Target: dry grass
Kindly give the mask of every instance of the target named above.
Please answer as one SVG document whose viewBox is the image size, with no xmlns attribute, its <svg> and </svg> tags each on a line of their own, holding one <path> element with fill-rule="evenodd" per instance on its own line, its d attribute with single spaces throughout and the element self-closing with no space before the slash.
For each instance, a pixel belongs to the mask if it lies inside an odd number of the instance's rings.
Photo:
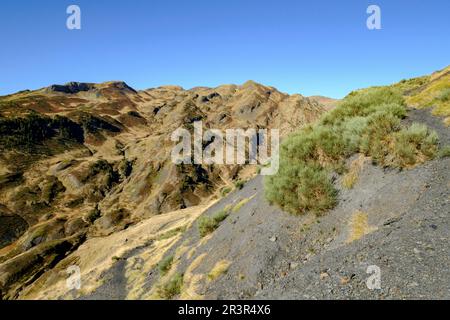
<svg viewBox="0 0 450 320">
<path fill-rule="evenodd" d="M 447 126 L 450 125 L 450 74 L 445 75 L 446 70 L 447 72 L 450 68 L 447 68 L 426 79 L 425 84 L 422 84 L 422 89 L 406 98 L 407 103 L 412 106 L 418 108 L 424 108 L 433 107 L 432 115 L 445 116 L 444 122 Z"/>
<path fill-rule="evenodd" d="M 357 212 L 354 212 L 351 218 L 349 225 L 349 234 L 347 239 L 347 243 L 350 243 L 357 240 L 362 238 L 363 236 L 368 234 L 376 230 L 378 228 L 370 226 L 368 222 L 368 214 L 364 212 L 360 211 L 355 211 Z"/>
<path fill-rule="evenodd" d="M 247 198 L 242 200 L 237 204 L 233 207 L 232 212 L 235 213 L 239 211 L 243 206 L 251 200 L 254 196 Z"/>
<path fill-rule="evenodd" d="M 359 175 L 362 169 L 367 158 L 362 154 L 360 154 L 357 159 L 354 160 L 350 165 L 349 171 L 342 177 L 342 179 L 341 183 L 344 188 L 348 189 L 352 189 L 359 177 Z"/>
<path fill-rule="evenodd" d="M 211 281 L 215 280 L 219 277 L 227 272 L 231 263 L 230 261 L 226 260 L 220 260 L 222 261 L 218 261 L 208 275 L 208 279 Z"/>
<path fill-rule="evenodd" d="M 195 258 L 186 270 L 185 272 L 183 289 L 180 295 L 180 299 L 196 300 L 200 300 L 204 297 L 198 293 L 202 287 L 204 283 L 205 279 L 205 275 L 201 273 L 196 273 L 195 270 L 200 266 L 208 254 L 204 253 Z"/>
</svg>

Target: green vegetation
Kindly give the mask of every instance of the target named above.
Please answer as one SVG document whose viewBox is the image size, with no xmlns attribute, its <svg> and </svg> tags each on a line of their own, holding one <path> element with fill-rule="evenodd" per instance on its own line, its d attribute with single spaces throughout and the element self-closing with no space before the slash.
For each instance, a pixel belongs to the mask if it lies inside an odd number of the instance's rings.
<svg viewBox="0 0 450 320">
<path fill-rule="evenodd" d="M 209 234 L 213 232 L 219 227 L 221 222 L 225 220 L 229 215 L 230 214 L 230 210 L 228 207 L 218 212 L 214 215 L 212 217 L 204 216 L 200 217 L 198 221 L 198 223 L 199 233 L 201 237 L 204 237 Z"/>
<path fill-rule="evenodd" d="M 429 76 L 421 77 L 423 78 L 412 79 L 403 83 L 401 82 L 397 84 L 393 85 L 393 87 L 398 88 L 403 91 L 406 96 L 405 98 L 408 105 L 417 108 L 426 108 L 430 107 L 433 108 L 432 113 L 437 116 L 444 116 L 444 122 L 448 127 L 450 123 L 450 68 L 448 67 Z"/>
<path fill-rule="evenodd" d="M 223 187 L 221 190 L 221 194 L 223 198 L 224 197 L 229 193 L 230 193 L 232 189 L 230 187 L 226 186 L 227 187 Z"/>
<path fill-rule="evenodd" d="M 171 268 L 173 263 L 174 257 L 175 256 L 171 255 L 165 258 L 158 264 L 158 268 L 160 273 L 162 276 L 166 274 Z"/>
<path fill-rule="evenodd" d="M 443 147 L 439 150 L 438 155 L 441 158 L 450 157 L 450 145 L 447 145 Z"/>
<path fill-rule="evenodd" d="M 245 182 L 241 180 L 237 180 L 234 184 L 236 189 L 239 190 L 240 190 L 244 187 L 245 183 Z"/>
<path fill-rule="evenodd" d="M 186 226 L 181 226 L 183 227 L 178 227 L 170 230 L 164 233 L 158 237 L 155 239 L 159 241 L 169 239 L 175 236 L 180 233 L 182 233 L 186 230 Z"/>
<path fill-rule="evenodd" d="M 319 214 L 334 207 L 337 202 L 337 192 L 331 180 L 331 173 L 335 172 L 341 174 L 346 172 L 345 159 L 358 152 L 371 157 L 374 163 L 385 167 L 406 168 L 423 162 L 433 157 L 436 151 L 437 137 L 436 133 L 429 131 L 424 125 L 414 124 L 407 128 L 402 128 L 400 120 L 407 114 L 402 96 L 397 90 L 387 87 L 381 87 L 362 90 L 350 93 L 339 106 L 328 113 L 316 124 L 291 135 L 282 143 L 280 153 L 280 169 L 276 175 L 267 177 L 265 181 L 266 196 L 269 201 L 278 205 L 285 210 L 293 214 L 302 214 L 309 211 Z"/>
<path fill-rule="evenodd" d="M 183 275 L 178 273 L 173 276 L 173 277 L 163 284 L 161 285 L 157 288 L 157 295 L 163 299 L 169 300 L 181 293 L 181 289 L 183 284 Z"/>
<path fill-rule="evenodd" d="M 55 138 L 64 141 L 64 140 L 76 143 L 83 143 L 84 139 L 83 130 L 79 125 L 67 118 L 60 116 L 52 118 L 34 113 L 32 113 L 22 118 L 14 118 L 0 119 L 0 146 L 7 149 L 18 148 L 23 148 L 31 150 L 37 145 L 48 139 Z"/>
<path fill-rule="evenodd" d="M 447 89 L 442 90 L 439 95 L 438 98 L 441 102 L 446 102 L 450 101 L 450 88 L 445 88 Z"/>
<path fill-rule="evenodd" d="M 251 198 L 247 198 L 242 200 L 232 208 L 232 212 L 234 213 L 239 211 L 248 201 L 250 201 Z"/>
</svg>

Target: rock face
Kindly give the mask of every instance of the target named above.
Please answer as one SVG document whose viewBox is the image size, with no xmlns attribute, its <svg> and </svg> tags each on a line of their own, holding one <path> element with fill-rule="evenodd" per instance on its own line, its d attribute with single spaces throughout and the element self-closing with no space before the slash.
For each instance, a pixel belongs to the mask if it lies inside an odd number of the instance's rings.
<svg viewBox="0 0 450 320">
<path fill-rule="evenodd" d="M 204 165 L 185 166 L 172 163 L 170 156 L 174 144 L 170 139 L 172 132 L 178 128 L 192 129 L 194 121 L 202 121 L 204 128 L 224 130 L 230 128 L 280 129 L 281 137 L 315 120 L 325 111 L 322 105 L 300 95 L 288 95 L 266 86 L 250 81 L 242 85 L 226 85 L 215 88 L 196 88 L 187 90 L 174 86 L 167 86 L 140 91 L 136 91 L 123 82 L 110 82 L 99 84 L 73 82 L 63 85 L 54 85 L 37 91 L 24 91 L 0 98 L 0 207 L 0 269 L 2 273 L 0 287 L 3 298 L 15 298 L 29 281 L 59 261 L 35 258 L 43 252 L 57 251 L 58 257 L 69 253 L 87 238 L 95 236 L 106 236 L 125 229 L 147 218 L 160 214 L 204 204 L 219 194 L 220 189 L 240 179 L 246 179 L 256 171 L 256 167 L 240 165 L 230 166 Z M 29 255 L 30 267 L 22 256 L 19 270 L 14 270 L 15 260 L 21 254 Z"/>
</svg>

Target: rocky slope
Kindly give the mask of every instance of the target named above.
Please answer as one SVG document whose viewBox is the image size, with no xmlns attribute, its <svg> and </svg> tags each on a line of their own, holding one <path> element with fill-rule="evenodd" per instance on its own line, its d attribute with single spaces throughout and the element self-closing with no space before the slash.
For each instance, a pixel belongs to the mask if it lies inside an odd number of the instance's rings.
<svg viewBox="0 0 450 320">
<path fill-rule="evenodd" d="M 1 170 L 0 208 L 2 244 L 0 251 L 0 297 L 10 299 L 388 299 L 449 299 L 450 180 L 449 157 L 450 131 L 445 121 L 446 115 L 435 110 L 446 110 L 447 102 L 443 93 L 450 85 L 447 79 L 447 68 L 432 75 L 400 82 L 392 86 L 402 91 L 410 108 L 402 124 L 416 122 L 425 124 L 439 135 L 439 148 L 447 151 L 428 162 L 403 170 L 376 167 L 369 158 L 357 153 L 345 164 L 354 175 L 351 188 L 344 187 L 344 176 L 336 175 L 332 180 L 338 192 L 338 205 L 320 216 L 310 213 L 294 217 L 265 200 L 263 178 L 256 175 L 253 166 L 197 166 L 179 170 L 169 162 L 170 133 L 182 124 L 188 127 L 195 120 L 202 120 L 206 128 L 253 127 L 280 128 L 284 136 L 319 117 L 325 109 L 312 99 L 285 95 L 272 88 L 249 82 L 241 86 L 226 86 L 185 90 L 178 87 L 164 87 L 137 92 L 122 83 L 90 84 L 68 84 L 1 98 L 1 131 L 16 138 L 2 139 L 3 156 Z M 381 288 L 372 290 L 366 286 L 368 266 L 380 268 Z M 22 112 L 26 115 L 32 107 L 40 117 L 27 120 L 12 134 L 11 118 Z M 81 289 L 67 288 L 68 270 L 74 265 L 81 269 Z M 431 98 L 429 105 L 411 103 L 420 96 Z M 27 136 L 30 127 L 36 132 L 37 125 L 39 135 Z"/>
<path fill-rule="evenodd" d="M 204 205 L 232 187 L 235 182 L 246 179 L 255 173 L 257 166 L 174 165 L 169 157 L 174 144 L 170 139 L 172 132 L 181 127 L 191 129 L 194 121 L 202 121 L 204 127 L 213 129 L 244 128 L 278 128 L 283 136 L 304 125 L 316 120 L 325 110 L 319 103 L 299 95 L 287 95 L 272 88 L 250 81 L 241 86 L 226 85 L 215 88 L 195 88 L 188 91 L 174 85 L 138 91 L 121 82 L 111 82 L 99 84 L 83 83 L 69 83 L 65 85 L 55 85 L 35 91 L 24 91 L 0 98 L 0 234 L 0 298 L 18 298 L 23 290 L 33 285 L 86 241 L 107 236 L 132 227 L 142 221 L 164 213 Z"/>
</svg>

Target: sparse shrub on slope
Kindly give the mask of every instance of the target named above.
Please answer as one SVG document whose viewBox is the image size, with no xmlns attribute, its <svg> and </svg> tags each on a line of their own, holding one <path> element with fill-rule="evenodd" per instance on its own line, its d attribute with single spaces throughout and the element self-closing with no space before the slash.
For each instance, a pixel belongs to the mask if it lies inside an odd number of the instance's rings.
<svg viewBox="0 0 450 320">
<path fill-rule="evenodd" d="M 181 291 L 183 284 L 183 274 L 178 274 L 178 273 L 157 288 L 157 293 L 160 298 L 167 300 L 169 300 L 181 293 Z"/>
<path fill-rule="evenodd" d="M 267 177 L 265 183 L 266 196 L 269 201 L 278 205 L 285 210 L 293 214 L 300 214 L 310 211 L 319 214 L 333 207 L 336 203 L 337 192 L 331 180 L 331 173 L 335 172 L 341 174 L 345 172 L 345 162 L 348 157 L 355 153 L 359 152 L 371 157 L 376 164 L 399 168 L 410 167 L 423 162 L 433 157 L 436 152 L 437 134 L 429 131 L 426 126 L 414 124 L 407 128 L 402 128 L 400 120 L 407 114 L 401 94 L 397 91 L 388 87 L 366 89 L 349 94 L 338 107 L 326 114 L 316 125 L 307 127 L 298 132 L 291 135 L 282 143 L 280 151 L 280 169 L 276 175 Z"/>
<path fill-rule="evenodd" d="M 229 215 L 230 214 L 230 210 L 228 208 L 224 208 L 226 209 L 221 210 L 211 217 L 205 216 L 200 217 L 198 221 L 198 223 L 199 233 L 201 237 L 204 237 L 209 234 L 213 232 L 219 227 L 221 222 L 225 220 Z"/>
</svg>

